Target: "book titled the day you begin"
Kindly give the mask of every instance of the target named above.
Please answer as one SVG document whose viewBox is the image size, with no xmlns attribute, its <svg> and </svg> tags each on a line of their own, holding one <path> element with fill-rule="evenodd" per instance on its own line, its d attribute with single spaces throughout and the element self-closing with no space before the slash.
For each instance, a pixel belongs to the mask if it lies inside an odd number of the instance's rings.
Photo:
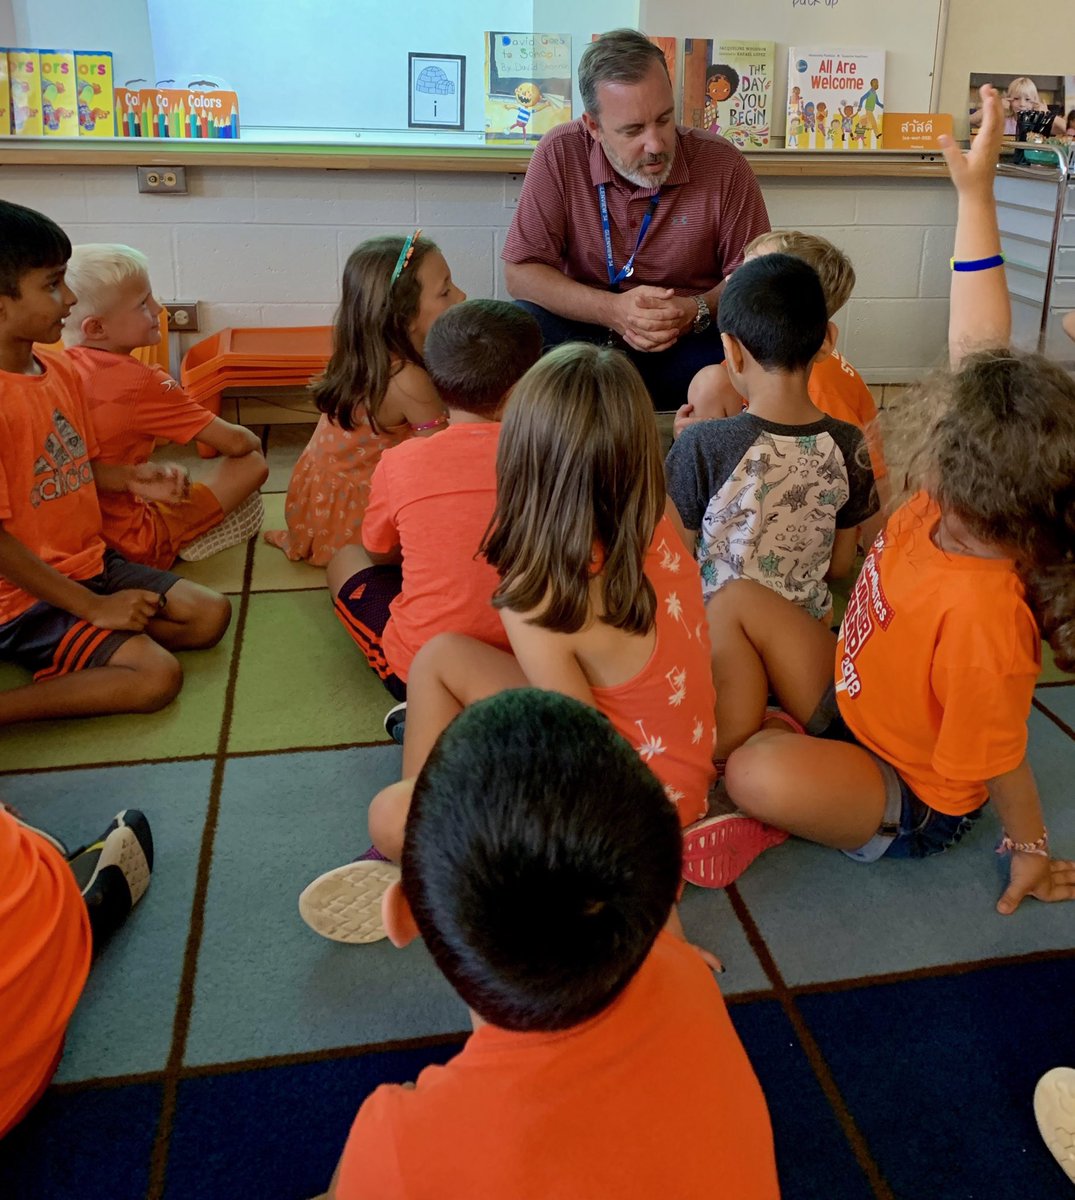
<svg viewBox="0 0 1075 1200">
<path fill-rule="evenodd" d="M 885 91 L 885 54 L 883 50 L 790 47 L 789 51 L 786 144 L 788 149 L 881 150 Z"/>
<path fill-rule="evenodd" d="M 719 134 L 741 149 L 760 149 L 769 146 L 772 120 L 772 94 L 776 43 L 756 40 L 723 39 L 718 41 L 688 38 L 685 42 L 683 100 L 684 122 Z"/>
</svg>

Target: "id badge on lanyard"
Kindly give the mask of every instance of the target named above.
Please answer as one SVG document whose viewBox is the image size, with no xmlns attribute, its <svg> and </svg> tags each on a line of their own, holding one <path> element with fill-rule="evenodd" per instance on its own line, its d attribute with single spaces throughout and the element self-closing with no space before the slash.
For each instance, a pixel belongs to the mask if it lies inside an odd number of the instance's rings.
<svg viewBox="0 0 1075 1200">
<path fill-rule="evenodd" d="M 600 210 L 606 254 L 606 262 L 610 291 L 618 291 L 620 283 L 631 276 L 634 270 L 633 263 L 651 222 L 660 198 L 659 191 L 650 199 L 648 208 L 642 219 L 637 239 L 633 250 L 626 264 L 617 272 L 614 265 L 605 184 L 598 184 Z"/>
</svg>

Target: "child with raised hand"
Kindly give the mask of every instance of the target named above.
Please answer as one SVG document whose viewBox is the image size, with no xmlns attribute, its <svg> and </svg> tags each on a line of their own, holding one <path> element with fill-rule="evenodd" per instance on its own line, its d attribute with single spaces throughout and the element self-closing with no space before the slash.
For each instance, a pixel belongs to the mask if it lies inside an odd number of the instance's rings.
<svg viewBox="0 0 1075 1200">
<path fill-rule="evenodd" d="M 667 515 L 658 435 L 647 390 L 627 357 L 610 348 L 570 342 L 545 355 L 518 383 L 506 407 L 498 447 L 496 508 L 482 550 L 501 580 L 493 598 L 511 645 L 511 654 L 462 635 L 442 634 L 427 643 L 410 664 L 402 783 L 383 790 L 370 807 L 370 832 L 377 854 L 325 873 L 304 891 L 299 910 L 316 931 L 340 941 L 367 941 L 383 936 L 374 904 L 378 887 L 393 876 L 383 860 L 399 861 L 410 791 L 406 780 L 416 775 L 441 731 L 467 704 L 504 690 L 529 685 L 568 694 L 603 713 L 660 780 L 686 831 L 685 852 L 695 882 L 724 886 L 692 841 L 691 825 L 707 814 L 709 789 L 714 780 L 714 694 L 699 571 Z M 755 821 L 739 820 L 735 829 L 743 854 L 760 852 L 763 832 Z"/>
<path fill-rule="evenodd" d="M 382 236 L 364 242 L 351 253 L 344 270 L 341 301 L 335 323 L 332 354 L 325 371 L 312 388 L 321 417 L 292 474 L 285 505 L 286 531 L 267 531 L 265 540 L 283 550 L 290 559 L 324 567 L 342 546 L 355 542 L 368 501 L 371 476 L 383 450 L 411 436 L 432 434 L 448 424 L 444 406 L 423 366 L 422 352 L 426 336 L 437 315 L 467 297 L 453 282 L 448 265 L 437 247 L 417 230 L 410 237 Z"/>
<path fill-rule="evenodd" d="M 128 561 L 103 543 L 98 492 L 124 493 L 175 504 L 184 497 L 185 472 L 157 464 L 109 464 L 97 461 L 99 450 L 78 375 L 65 355 L 36 349 L 58 340 L 76 298 L 64 281 L 71 245 L 65 233 L 46 215 L 0 200 L 0 656 L 34 672 L 34 683 L 0 692 L 0 725 L 26 720 L 160 709 L 175 697 L 182 683 L 182 667 L 169 651 L 213 646 L 223 636 L 232 615 L 228 599 L 167 571 Z"/>
<path fill-rule="evenodd" d="M 664 931 L 680 885 L 679 825 L 660 785 L 623 738 L 592 708 L 565 696 L 526 689 L 505 693 L 469 707 L 441 735 L 414 785 L 402 850 L 402 872 L 383 897 L 383 922 L 397 947 L 421 936 L 446 979 L 471 1010 L 475 1032 L 454 1060 L 424 1070 L 413 1085 L 383 1085 L 367 1098 L 357 1115 L 327 1196 L 334 1200 L 505 1197 L 520 1200 L 674 1197 L 678 1200 L 775 1200 L 779 1196 L 771 1129 L 764 1098 L 711 973 L 693 949 Z M 704 1153 L 683 1148 L 684 1130 L 706 1130 Z"/>
<path fill-rule="evenodd" d="M 440 632 L 458 632 L 506 650 L 510 647 L 499 615 L 490 602 L 498 581 L 495 571 L 477 552 L 494 510 L 496 495 L 496 457 L 502 407 L 519 378 L 541 357 L 542 339 L 538 322 L 518 305 L 483 298 L 454 305 L 434 321 L 423 348 L 427 370 L 449 412 L 449 427 L 433 439 L 411 439 L 385 451 L 373 472 L 367 509 L 361 529 L 362 545 L 344 545 L 331 560 L 326 577 L 337 616 L 396 701 L 404 702 L 410 665 L 421 645 Z"/>
<path fill-rule="evenodd" d="M 1011 853 L 1009 882 L 996 908 L 1009 915 L 1028 894 L 1044 901 L 1075 899 L 1075 863 L 1051 858 L 1041 805 L 1027 755 L 1027 719 L 1040 666 L 1041 633 L 1049 639 L 1061 667 L 1075 668 L 1075 496 L 1075 383 L 1058 367 L 1039 356 L 1009 351 L 1010 310 L 992 190 L 1003 127 L 999 96 L 989 87 L 981 89 L 985 115 L 981 132 L 965 156 L 949 138 L 941 144 L 959 196 L 949 334 L 952 368 L 894 411 L 885 442 L 890 472 L 911 497 L 890 519 L 858 578 L 836 645 L 826 630 L 758 586 L 743 581 L 718 594 L 713 603 L 728 608 L 725 636 L 739 655 L 741 691 L 757 705 L 767 675 L 786 711 L 805 724 L 809 738 L 773 725 L 756 734 L 727 759 L 727 791 L 744 811 L 808 839 L 837 848 L 862 861 L 937 853 L 956 843 L 992 799 L 1005 830 L 1000 849 Z"/>
<path fill-rule="evenodd" d="M 177 382 L 160 367 L 146 365 L 131 356 L 136 348 L 160 344 L 160 305 L 153 295 L 145 255 L 126 245 L 90 243 L 73 247 L 66 280 L 78 299 L 65 324 L 63 336 L 68 356 L 80 375 L 100 448 L 99 463 L 141 465 L 149 461 L 159 437 L 182 445 L 196 439 L 222 454 L 204 481 L 192 484 L 187 495 L 173 503 L 143 499 L 128 493 L 100 495 L 104 542 L 130 560 L 167 570 L 178 558 L 195 562 L 257 534 L 265 511 L 258 490 L 269 472 L 256 435 L 246 428 L 225 421 L 188 397 Z"/>
</svg>

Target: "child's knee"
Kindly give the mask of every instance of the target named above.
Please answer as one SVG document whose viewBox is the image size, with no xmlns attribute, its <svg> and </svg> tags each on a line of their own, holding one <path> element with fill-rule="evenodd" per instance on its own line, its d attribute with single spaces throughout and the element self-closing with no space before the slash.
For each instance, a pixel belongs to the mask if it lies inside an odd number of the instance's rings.
<svg viewBox="0 0 1075 1200">
<path fill-rule="evenodd" d="M 768 743 L 773 737 L 785 736 L 762 731 L 730 754 L 725 767 L 724 778 L 728 793 L 740 810 L 750 815 L 756 815 L 756 811 L 764 808 L 768 799 L 782 786 L 788 786 L 787 778 L 783 777 L 773 760 Z"/>
<path fill-rule="evenodd" d="M 268 463 L 263 453 L 259 450 L 252 450 L 240 460 L 244 466 L 244 477 L 249 482 L 251 491 L 259 489 L 267 480 L 269 473 Z"/>
<path fill-rule="evenodd" d="M 414 779 L 405 779 L 381 790 L 372 800 L 368 818 L 370 837 L 375 847 L 389 858 L 397 862 L 401 858 L 407 815 L 409 811 L 414 783 Z"/>
<path fill-rule="evenodd" d="M 130 695 L 130 711 L 147 713 L 158 711 L 172 702 L 181 690 L 183 679 L 183 671 L 180 663 L 171 653 L 152 643 L 152 650 L 147 648 L 133 668 Z"/>
<path fill-rule="evenodd" d="M 231 604 L 228 598 L 207 588 L 198 587 L 196 593 L 190 595 L 188 609 L 185 618 L 188 634 L 181 644 L 185 648 L 210 648 L 219 642 L 229 626 L 232 614 Z"/>
</svg>

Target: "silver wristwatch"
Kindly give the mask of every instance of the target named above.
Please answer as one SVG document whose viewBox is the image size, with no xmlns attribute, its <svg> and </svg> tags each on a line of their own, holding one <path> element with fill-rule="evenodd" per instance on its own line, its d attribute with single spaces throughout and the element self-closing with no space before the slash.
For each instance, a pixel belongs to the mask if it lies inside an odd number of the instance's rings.
<svg viewBox="0 0 1075 1200">
<path fill-rule="evenodd" d="M 704 297 L 696 294 L 693 298 L 698 308 L 698 312 L 694 320 L 692 329 L 694 333 L 701 333 L 708 329 L 711 323 L 711 313 Z"/>
</svg>

